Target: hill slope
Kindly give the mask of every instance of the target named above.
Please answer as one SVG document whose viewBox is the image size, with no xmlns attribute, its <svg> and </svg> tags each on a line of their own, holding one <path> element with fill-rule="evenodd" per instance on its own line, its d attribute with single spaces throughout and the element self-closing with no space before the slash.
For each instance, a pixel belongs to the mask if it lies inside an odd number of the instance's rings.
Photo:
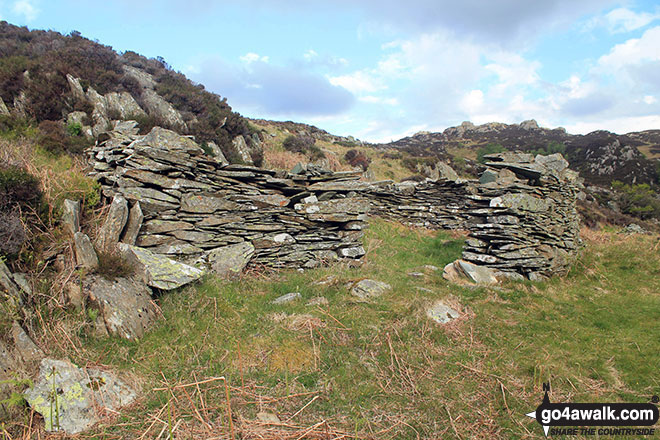
<svg viewBox="0 0 660 440">
<path fill-rule="evenodd" d="M 472 152 L 472 158 L 476 157 L 476 151 L 491 144 L 497 144 L 509 150 L 535 151 L 546 150 L 552 146 L 559 146 L 570 163 L 572 168 L 578 170 L 587 183 L 608 186 L 614 180 L 619 180 L 629 184 L 638 183 L 658 184 L 657 158 L 660 148 L 660 130 L 652 130 L 624 135 L 619 135 L 605 131 L 598 131 L 583 135 L 573 135 L 566 132 L 563 128 L 551 129 L 539 127 L 535 121 L 531 120 L 516 124 L 490 123 L 478 126 L 465 122 L 459 126 L 449 128 L 441 133 L 422 132 L 387 144 L 378 145 L 379 148 L 394 148 L 419 156 L 435 156 L 446 159 L 455 159 L 457 151 Z"/>
<path fill-rule="evenodd" d="M 46 121 L 60 121 L 69 125 L 89 126 L 92 130 L 83 130 L 83 134 L 98 136 L 114 120 L 136 119 L 144 132 L 157 125 L 195 136 L 199 142 L 216 143 L 230 162 L 261 162 L 256 147 L 258 139 L 252 137 L 247 121 L 231 109 L 226 100 L 205 90 L 203 86 L 192 82 L 182 74 L 172 70 L 163 59 L 148 59 L 134 52 L 116 53 L 112 48 L 89 40 L 74 32 L 67 36 L 51 31 L 30 30 L 0 22 L 0 112 L 3 116 L 3 124 L 9 124 L 7 118 L 23 118 L 39 123 Z M 235 141 L 238 136 L 243 136 L 243 142 Z M 247 152 L 236 151 L 243 145 Z"/>
</svg>

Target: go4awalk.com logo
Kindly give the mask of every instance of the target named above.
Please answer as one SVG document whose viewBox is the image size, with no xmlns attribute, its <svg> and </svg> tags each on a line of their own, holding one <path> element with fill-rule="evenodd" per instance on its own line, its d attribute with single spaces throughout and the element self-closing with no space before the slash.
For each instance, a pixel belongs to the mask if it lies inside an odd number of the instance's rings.
<svg viewBox="0 0 660 440">
<path fill-rule="evenodd" d="M 532 412 L 525 415 L 535 419 L 543 428 L 545 435 L 584 435 L 617 436 L 655 435 L 655 428 L 650 428 L 658 422 L 659 416 L 659 410 L 655 404 L 659 401 L 658 396 L 653 396 L 652 403 L 551 403 L 548 396 L 550 389 L 549 383 L 543 383 L 544 396 L 543 402 Z"/>
</svg>

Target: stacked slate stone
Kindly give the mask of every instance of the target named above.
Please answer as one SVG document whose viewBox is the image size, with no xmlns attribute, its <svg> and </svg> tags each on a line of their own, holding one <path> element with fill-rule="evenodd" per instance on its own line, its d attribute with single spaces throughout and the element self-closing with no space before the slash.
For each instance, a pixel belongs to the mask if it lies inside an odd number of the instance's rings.
<svg viewBox="0 0 660 440">
<path fill-rule="evenodd" d="M 576 201 L 578 186 L 577 173 L 568 169 L 568 164 L 560 154 L 546 156 L 517 153 L 501 153 L 486 156 L 488 169 L 482 174 L 477 195 L 473 198 L 475 203 L 469 214 L 482 220 L 469 226 L 470 235 L 463 253 L 463 259 L 481 265 L 485 265 L 511 277 L 525 276 L 531 280 L 565 272 L 577 249 L 579 242 L 579 228 Z"/>
<path fill-rule="evenodd" d="M 134 205 L 138 202 L 144 216 L 135 245 L 190 263 L 211 263 L 210 258 L 223 259 L 222 250 L 241 243 L 252 266 L 261 264 L 273 267 L 313 267 L 322 262 L 345 257 L 358 258 L 364 254 L 361 239 L 369 204 L 354 191 L 332 188 L 356 184 L 357 173 L 332 173 L 312 167 L 298 167 L 296 174 L 238 165 L 226 165 L 208 154 L 191 138 L 157 127 L 145 136 L 137 135 L 131 127 L 119 127 L 103 136 L 89 154 L 94 176 L 101 183 L 104 196 L 109 197 L 119 193 Z"/>
<path fill-rule="evenodd" d="M 444 179 L 434 180 L 427 179 L 423 182 L 406 181 L 401 183 L 381 182 L 368 189 L 368 195 L 372 203 L 372 214 L 398 221 L 402 223 L 419 227 L 453 229 L 467 229 L 469 223 L 480 220 L 469 213 L 477 192 L 474 182 L 463 180 L 452 181 Z"/>
</svg>

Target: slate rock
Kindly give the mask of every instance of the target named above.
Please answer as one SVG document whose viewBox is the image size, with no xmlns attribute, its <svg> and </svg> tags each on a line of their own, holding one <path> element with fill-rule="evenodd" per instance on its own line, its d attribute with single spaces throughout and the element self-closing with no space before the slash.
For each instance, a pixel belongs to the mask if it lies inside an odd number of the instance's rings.
<svg viewBox="0 0 660 440">
<path fill-rule="evenodd" d="M 148 330 L 157 319 L 158 311 L 151 298 L 151 290 L 145 285 L 132 279 L 120 278 L 109 280 L 101 276 L 93 275 L 86 277 L 83 286 L 84 293 L 98 308 L 108 333 L 127 339 L 139 339 Z"/>
<path fill-rule="evenodd" d="M 282 304 L 291 302 L 301 298 L 301 294 L 298 292 L 292 292 L 287 294 L 286 294 L 279 297 L 275 299 L 270 303 L 274 304 Z"/>
<path fill-rule="evenodd" d="M 438 301 L 431 307 L 426 311 L 427 316 L 431 319 L 439 324 L 444 324 L 448 323 L 457 318 L 460 317 L 460 313 L 454 309 L 448 306 L 442 302 Z"/>
<path fill-rule="evenodd" d="M 164 290 L 170 290 L 178 288 L 197 280 L 203 276 L 204 271 L 161 255 L 152 252 L 146 249 L 122 243 L 119 246 L 123 256 L 133 263 L 141 275 L 146 284 L 152 287 Z"/>
<path fill-rule="evenodd" d="M 123 236 L 121 240 L 124 243 L 131 245 L 135 245 L 137 237 L 141 229 L 144 216 L 139 202 L 136 202 L 130 210 L 129 213 L 127 223 L 124 230 Z"/>
<path fill-rule="evenodd" d="M 20 355 L 24 362 L 29 362 L 38 361 L 44 358 L 45 354 L 34 342 L 18 322 L 14 321 L 12 325 L 12 334 L 16 351 Z"/>
<path fill-rule="evenodd" d="M 472 283 L 489 285 L 499 283 L 495 275 L 496 271 L 490 267 L 477 265 L 473 263 L 463 260 L 457 260 L 445 266 L 443 274 L 443 277 L 448 280 L 457 283 L 463 283 L 467 282 Z"/>
<path fill-rule="evenodd" d="M 129 211 L 126 199 L 120 195 L 115 195 L 112 202 L 106 219 L 98 234 L 97 243 L 100 249 L 107 251 L 111 251 L 115 245 L 119 242 L 120 237 L 128 218 L 128 213 Z"/>
<path fill-rule="evenodd" d="M 255 251 L 255 247 L 250 242 L 244 242 L 215 249 L 209 254 L 208 259 L 212 269 L 218 275 L 223 278 L 233 278 L 239 276 L 250 260 Z"/>
<path fill-rule="evenodd" d="M 66 231 L 71 235 L 74 234 L 80 230 L 80 218 L 81 206 L 80 201 L 74 201 L 67 199 L 65 199 L 63 205 L 62 222 Z"/>
<path fill-rule="evenodd" d="M 391 290 L 392 288 L 389 284 L 379 281 L 368 279 L 364 279 L 355 284 L 351 289 L 351 294 L 361 299 L 367 299 L 380 296 L 385 293 Z"/>
<path fill-rule="evenodd" d="M 76 232 L 74 235 L 74 245 L 77 265 L 89 270 L 94 270 L 99 266 L 99 262 L 97 254 L 93 246 L 91 241 L 87 235 L 81 232 Z"/>
<path fill-rule="evenodd" d="M 78 434 L 90 428 L 101 420 L 101 411 L 106 408 L 115 413 L 120 407 L 133 403 L 136 397 L 136 392 L 130 388 L 114 375 L 103 370 L 92 368 L 82 369 L 67 361 L 46 358 L 41 361 L 39 374 L 32 388 L 28 389 L 24 395 L 27 401 L 34 410 L 43 416 L 46 430 L 50 432 L 64 432 L 70 435 Z"/>
</svg>

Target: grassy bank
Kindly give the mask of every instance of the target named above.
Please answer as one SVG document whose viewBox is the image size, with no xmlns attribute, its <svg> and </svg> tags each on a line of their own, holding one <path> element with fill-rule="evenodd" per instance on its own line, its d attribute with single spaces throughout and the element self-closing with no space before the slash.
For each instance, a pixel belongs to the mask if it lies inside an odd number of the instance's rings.
<svg viewBox="0 0 660 440">
<path fill-rule="evenodd" d="M 54 355 L 69 356 L 75 363 L 106 365 L 123 374 L 131 382 L 143 389 L 141 400 L 91 433 L 88 438 L 166 438 L 171 429 L 175 438 L 232 438 L 281 438 L 465 438 L 542 438 L 541 427 L 523 415 L 542 401 L 541 383 L 551 381 L 553 401 L 604 401 L 645 402 L 660 391 L 657 368 L 660 363 L 660 261 L 657 236 L 626 236 L 612 232 L 584 232 L 585 248 L 569 276 L 542 283 L 514 283 L 495 288 L 468 289 L 449 284 L 424 264 L 440 267 L 461 255 L 462 237 L 414 229 L 391 223 L 373 220 L 365 242 L 368 251 L 363 267 L 337 266 L 298 273 L 256 271 L 233 283 L 207 277 L 202 283 L 159 299 L 163 317 L 158 326 L 138 342 L 77 336 L 73 316 L 59 320 L 48 334 L 71 333 L 70 341 L 50 342 Z M 392 284 L 392 291 L 369 302 L 361 302 L 350 294 L 347 285 L 367 277 Z M 439 298 L 462 309 L 463 317 L 444 328 L 428 319 L 424 310 Z M 270 301 L 288 292 L 300 292 L 302 298 L 292 303 L 274 306 Z M 276 415 L 281 423 L 269 423 L 261 412 Z M 318 296 L 327 299 L 327 304 L 307 305 Z"/>
</svg>

